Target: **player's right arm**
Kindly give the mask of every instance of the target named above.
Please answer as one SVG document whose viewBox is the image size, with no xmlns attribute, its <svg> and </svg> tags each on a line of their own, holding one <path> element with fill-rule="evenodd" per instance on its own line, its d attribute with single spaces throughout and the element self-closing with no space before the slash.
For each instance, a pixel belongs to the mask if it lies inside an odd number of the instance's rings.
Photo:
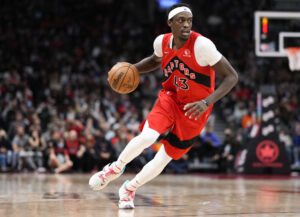
<svg viewBox="0 0 300 217">
<path fill-rule="evenodd" d="M 145 73 L 150 72 L 156 69 L 161 65 L 162 57 L 162 41 L 163 35 L 159 35 L 155 40 L 153 44 L 154 49 L 154 53 L 150 56 L 143 59 L 134 65 L 137 69 L 138 69 L 139 73 Z"/>
<path fill-rule="evenodd" d="M 152 54 L 152 55 L 143 59 L 139 62 L 133 65 L 138 69 L 138 70 L 140 74 L 143 73 L 145 73 L 153 71 L 158 68 L 161 64 L 161 58 L 158 57 L 154 54 Z"/>
</svg>

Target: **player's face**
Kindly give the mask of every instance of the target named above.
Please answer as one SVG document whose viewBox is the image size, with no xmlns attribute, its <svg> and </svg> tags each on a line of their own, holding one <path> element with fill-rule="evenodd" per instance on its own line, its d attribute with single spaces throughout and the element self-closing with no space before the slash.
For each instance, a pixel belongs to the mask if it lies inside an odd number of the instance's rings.
<svg viewBox="0 0 300 217">
<path fill-rule="evenodd" d="M 187 41 L 188 40 L 191 33 L 192 23 L 192 15 L 188 12 L 181 12 L 173 17 L 172 19 L 168 21 L 168 24 L 170 27 L 174 36 L 174 37 L 178 37 L 181 40 Z"/>
</svg>

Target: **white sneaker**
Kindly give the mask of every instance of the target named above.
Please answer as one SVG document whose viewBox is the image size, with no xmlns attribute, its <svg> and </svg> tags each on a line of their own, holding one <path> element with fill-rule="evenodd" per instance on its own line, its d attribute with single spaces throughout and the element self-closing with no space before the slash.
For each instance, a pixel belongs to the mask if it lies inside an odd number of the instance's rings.
<svg viewBox="0 0 300 217">
<path fill-rule="evenodd" d="M 119 190 L 119 204 L 118 204 L 120 209 L 133 209 L 134 207 L 134 201 L 133 203 L 135 196 L 135 191 L 131 191 L 126 188 L 127 183 L 128 185 L 129 180 L 127 180 L 121 187 Z"/>
<path fill-rule="evenodd" d="M 101 190 L 101 189 L 105 188 L 108 183 L 113 180 L 119 177 L 124 172 L 125 168 L 125 167 L 118 173 L 113 170 L 111 166 L 111 164 L 109 164 L 105 166 L 102 171 L 95 173 L 89 180 L 89 186 L 95 191 Z"/>
</svg>

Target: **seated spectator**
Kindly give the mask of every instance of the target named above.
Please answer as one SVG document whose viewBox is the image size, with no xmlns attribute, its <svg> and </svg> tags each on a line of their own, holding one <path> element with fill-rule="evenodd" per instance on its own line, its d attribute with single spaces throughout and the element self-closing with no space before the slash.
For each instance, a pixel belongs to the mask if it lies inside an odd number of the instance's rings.
<svg viewBox="0 0 300 217">
<path fill-rule="evenodd" d="M 28 142 L 29 136 L 25 134 L 23 126 L 19 126 L 15 129 L 17 130 L 16 135 L 13 140 L 12 145 L 13 145 L 12 164 L 13 170 L 17 165 L 17 169 L 20 171 L 24 169 L 27 169 L 31 171 L 36 170 L 37 168 L 33 160 L 33 153 L 30 148 L 30 146 Z"/>
<path fill-rule="evenodd" d="M 192 148 L 191 149 L 188 153 L 189 159 L 191 162 L 198 163 L 202 162 L 205 155 L 204 150 L 204 144 L 202 139 L 200 135 L 199 137 L 196 137 Z"/>
<path fill-rule="evenodd" d="M 99 158 L 96 148 L 96 141 L 94 137 L 91 133 L 87 133 L 85 141 L 85 150 L 82 159 L 82 171 L 85 172 L 89 172 L 96 168 Z"/>
<path fill-rule="evenodd" d="M 95 135 L 96 143 L 95 148 L 99 158 L 98 167 L 98 169 L 102 169 L 105 165 L 115 160 L 116 152 L 116 151 L 112 145 L 107 141 L 105 140 L 104 135 L 99 129 Z"/>
<path fill-rule="evenodd" d="M 205 128 L 205 132 L 203 133 L 202 138 L 203 143 L 201 147 L 201 153 L 203 153 L 207 158 L 211 158 L 213 156 L 218 152 L 219 148 L 221 145 L 221 143 L 217 136 L 213 131 L 212 133 L 212 127 L 209 125 L 208 124 Z"/>
<path fill-rule="evenodd" d="M 2 172 L 5 172 L 7 169 L 7 164 L 11 162 L 11 151 L 12 147 L 11 143 L 8 139 L 5 131 L 1 129 L 0 132 L 0 160 L 1 168 L 0 168 Z"/>
<path fill-rule="evenodd" d="M 30 147 L 33 153 L 33 158 L 35 165 L 37 165 L 38 168 L 37 168 L 39 172 L 45 172 L 45 169 L 43 163 L 43 151 L 44 151 L 46 146 L 45 143 L 44 139 L 40 136 L 38 130 L 33 130 L 28 140 Z"/>
<path fill-rule="evenodd" d="M 73 163 L 73 165 L 72 170 L 77 171 L 80 169 L 81 164 L 81 160 L 85 151 L 85 149 L 84 145 L 82 145 L 78 138 L 77 132 L 75 130 L 71 130 L 69 133 L 68 137 L 66 140 L 66 146 L 70 159 Z"/>
<path fill-rule="evenodd" d="M 222 145 L 220 147 L 219 151 L 213 157 L 213 161 L 217 162 L 218 163 L 219 171 L 223 173 L 225 172 L 230 173 L 233 171 L 234 165 L 234 160 L 237 153 L 238 152 L 235 139 L 231 130 L 231 129 L 228 128 L 224 130 L 225 138 Z"/>
<path fill-rule="evenodd" d="M 69 170 L 73 165 L 72 161 L 70 159 L 64 140 L 60 134 L 59 131 L 53 131 L 51 137 L 51 139 L 48 144 L 49 150 L 49 165 L 50 169 L 53 169 L 55 173 L 60 173 Z"/>
<path fill-rule="evenodd" d="M 187 154 L 183 155 L 179 160 L 173 160 L 169 163 L 168 168 L 170 168 L 173 173 L 178 174 L 183 174 L 188 172 L 188 165 L 189 159 Z"/>
<path fill-rule="evenodd" d="M 243 116 L 241 122 L 242 128 L 246 130 L 247 129 L 251 128 L 255 122 L 255 119 L 249 110 L 246 115 Z"/>
<path fill-rule="evenodd" d="M 300 166 L 300 159 L 299 161 L 300 155 L 299 157 L 300 149 L 300 122 L 297 122 L 295 125 L 295 133 L 294 137 L 293 141 L 294 139 L 293 151 L 294 159 L 294 163 L 296 166 Z"/>
</svg>

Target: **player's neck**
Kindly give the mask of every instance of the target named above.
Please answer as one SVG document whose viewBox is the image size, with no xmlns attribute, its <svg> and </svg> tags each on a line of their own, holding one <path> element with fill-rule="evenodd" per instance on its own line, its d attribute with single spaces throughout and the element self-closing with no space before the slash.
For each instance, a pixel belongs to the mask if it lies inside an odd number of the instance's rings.
<svg viewBox="0 0 300 217">
<path fill-rule="evenodd" d="M 172 49 L 177 50 L 184 46 L 184 44 L 189 40 L 181 40 L 183 39 L 173 37 Z"/>
</svg>

